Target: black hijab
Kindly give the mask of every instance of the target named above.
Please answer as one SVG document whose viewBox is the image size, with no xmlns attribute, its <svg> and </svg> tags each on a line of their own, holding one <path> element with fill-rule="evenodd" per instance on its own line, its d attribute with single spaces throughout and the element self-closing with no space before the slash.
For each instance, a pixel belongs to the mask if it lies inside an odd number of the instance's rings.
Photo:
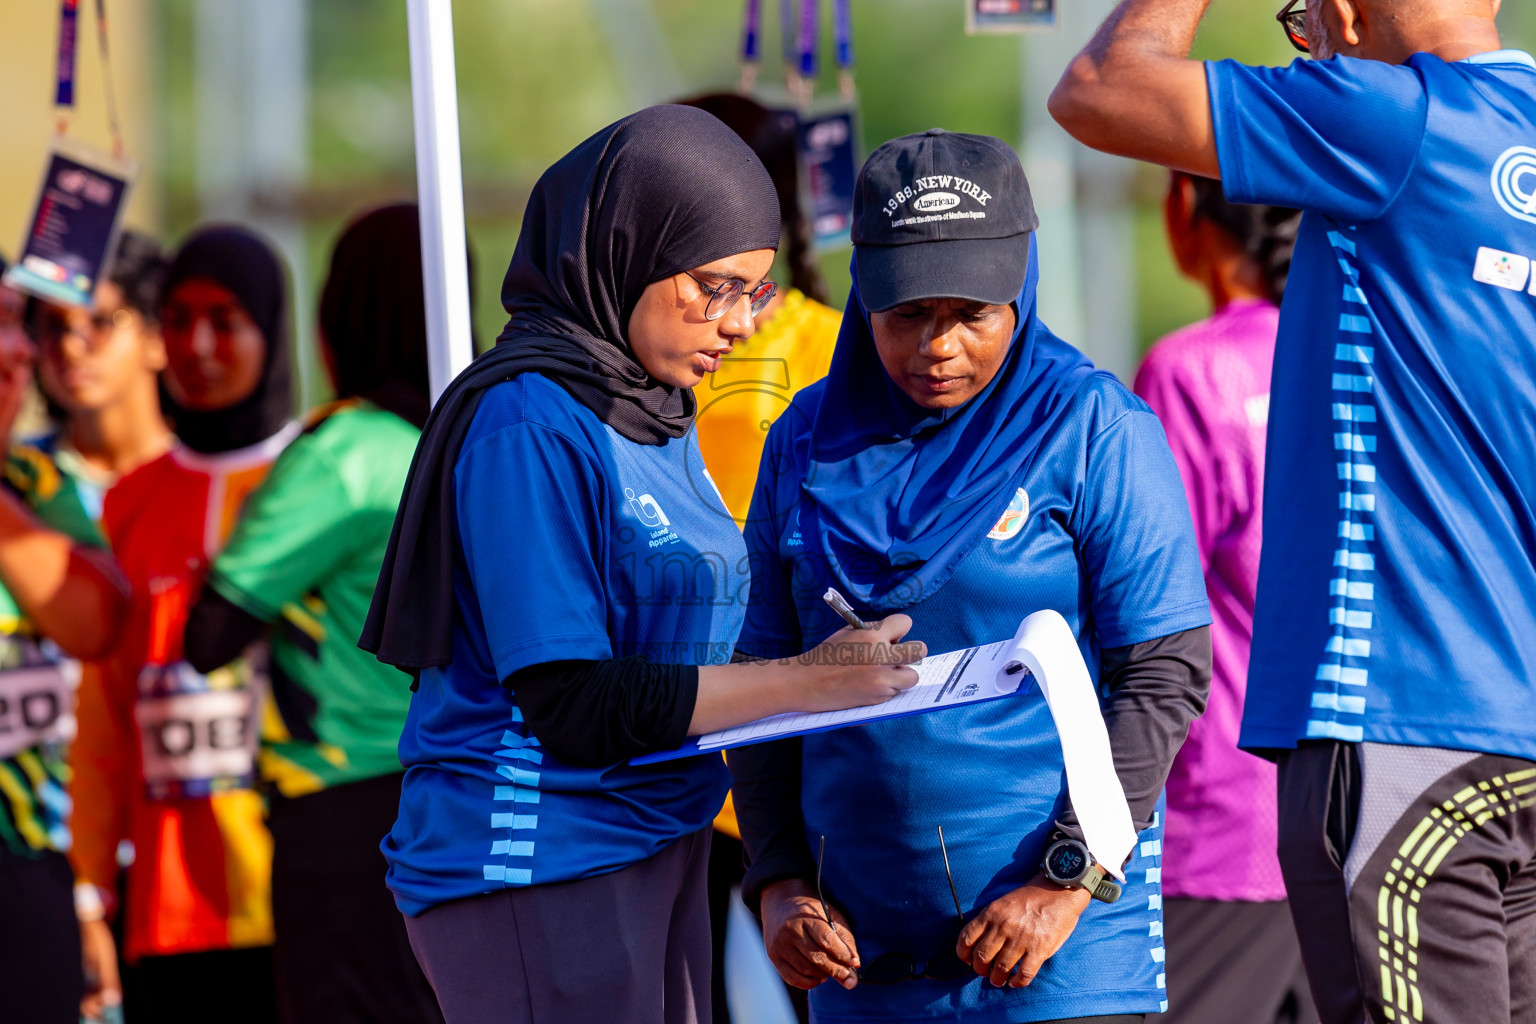
<svg viewBox="0 0 1536 1024">
<path fill-rule="evenodd" d="M 179 439 L 194 451 L 210 455 L 251 446 L 276 434 L 292 418 L 293 398 L 290 363 L 288 293 L 285 270 L 277 254 L 265 241 L 241 226 L 217 226 L 200 229 L 185 241 L 172 261 L 160 293 L 164 303 L 179 284 L 192 279 L 209 279 L 232 293 L 265 339 L 265 358 L 260 380 L 251 394 L 232 407 L 210 411 L 191 410 L 178 405 L 161 384 L 161 401 Z"/>
<path fill-rule="evenodd" d="M 418 209 L 415 204 L 397 204 L 373 210 L 356 219 L 343 233 L 335 246 L 319 306 L 319 327 L 331 355 L 335 388 L 339 398 L 362 397 L 421 428 L 430 410 L 426 320 Z"/>
<path fill-rule="evenodd" d="M 454 610 L 452 583 L 455 558 L 453 468 L 484 390 L 530 370 L 548 376 L 626 439 L 659 446 L 686 433 L 695 409 L 693 392 L 653 380 L 635 359 L 627 338 L 627 321 L 648 284 L 724 257 L 779 245 L 780 215 L 774 184 L 751 149 L 718 119 L 696 108 L 668 105 L 641 110 L 596 133 L 551 167 L 535 184 L 501 294 L 510 318 L 495 347 L 474 361 L 444 392 L 428 420 L 413 463 L 360 645 L 388 663 L 409 671 L 449 664 Z"/>
</svg>

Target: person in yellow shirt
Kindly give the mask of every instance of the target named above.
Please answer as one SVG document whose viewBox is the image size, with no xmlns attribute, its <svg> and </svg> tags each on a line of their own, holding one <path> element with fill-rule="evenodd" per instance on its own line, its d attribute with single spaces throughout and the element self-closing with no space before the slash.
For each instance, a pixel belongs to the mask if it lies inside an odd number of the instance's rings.
<svg viewBox="0 0 1536 1024">
<path fill-rule="evenodd" d="M 683 101 L 713 114 L 746 141 L 766 167 L 776 186 L 784 224 L 779 257 L 787 263 L 788 287 L 778 294 L 758 317 L 756 335 L 737 344 L 718 369 L 694 389 L 698 405 L 696 428 L 705 465 L 737 523 L 745 523 L 767 431 L 798 391 L 827 374 L 841 321 L 841 313 L 825 305 L 826 291 L 814 261 L 809 224 L 800 207 L 794 115 L 770 110 L 740 94 L 714 94 Z"/>
<path fill-rule="evenodd" d="M 756 334 L 736 344 L 717 370 L 695 387 L 697 440 L 709 474 L 738 525 L 746 521 L 768 429 L 800 390 L 827 375 L 841 322 L 841 312 L 826 305 L 827 293 L 814 259 L 809 222 L 800 205 L 795 115 L 769 109 L 743 95 L 721 92 L 683 101 L 713 114 L 745 140 L 766 167 L 776 187 L 783 223 L 779 258 L 788 266 L 774 276 L 790 282 L 758 316 Z M 743 853 L 733 805 L 729 796 L 715 823 L 709 875 L 711 922 L 714 946 L 713 1011 L 715 1024 L 730 1024 L 724 982 L 724 940 L 732 890 L 743 878 Z M 802 997 L 796 1009 L 805 1017 Z"/>
</svg>

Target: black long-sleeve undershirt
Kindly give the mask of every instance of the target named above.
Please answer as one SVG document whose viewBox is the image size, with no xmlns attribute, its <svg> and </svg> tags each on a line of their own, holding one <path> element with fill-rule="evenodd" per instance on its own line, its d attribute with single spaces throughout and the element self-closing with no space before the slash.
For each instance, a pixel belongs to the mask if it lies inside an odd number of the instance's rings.
<svg viewBox="0 0 1536 1024">
<path fill-rule="evenodd" d="M 1138 644 L 1102 651 L 1101 678 L 1108 695 L 1102 706 L 1114 762 L 1137 830 L 1148 827 L 1175 755 L 1185 740 L 1191 722 L 1203 712 L 1209 691 L 1212 660 L 1209 627 L 1200 627 Z M 802 743 L 796 738 L 732 749 L 726 754 L 734 779 L 733 800 L 749 865 L 742 885 L 745 904 L 756 911 L 764 887 L 777 880 L 814 877 L 815 862 L 806 840 L 801 807 Z M 1057 823 L 1062 832 L 1082 838 L 1071 803 Z"/>
<path fill-rule="evenodd" d="M 189 614 L 184 633 L 183 658 L 199 673 L 207 674 L 235 660 L 261 635 L 267 624 L 226 598 L 210 586 L 205 586 Z"/>
<path fill-rule="evenodd" d="M 685 741 L 698 696 L 698 666 L 653 663 L 639 656 L 605 660 L 558 660 L 519 669 L 502 682 L 515 694 L 527 725 L 543 746 L 559 760 L 577 767 L 606 767 L 646 753 L 678 747 Z"/>
</svg>

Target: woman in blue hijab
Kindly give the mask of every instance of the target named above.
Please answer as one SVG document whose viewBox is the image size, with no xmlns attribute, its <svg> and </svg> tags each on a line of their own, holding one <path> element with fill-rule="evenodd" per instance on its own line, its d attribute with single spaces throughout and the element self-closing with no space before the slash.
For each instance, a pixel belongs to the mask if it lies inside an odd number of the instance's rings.
<svg viewBox="0 0 1536 1024">
<path fill-rule="evenodd" d="M 1192 719 L 1202 710 L 1210 673 L 1209 611 L 1185 495 L 1159 423 L 1143 403 L 1044 327 L 1036 312 L 1035 214 L 1018 156 L 998 139 L 933 131 L 884 144 L 861 170 L 855 206 L 854 284 L 829 377 L 804 391 L 770 432 L 747 530 L 754 582 L 740 649 L 767 658 L 801 653 L 837 629 L 820 595 L 834 585 L 871 619 L 903 611 L 930 651 L 954 650 L 1011 637 L 1024 616 L 1049 607 L 1065 617 L 1097 682 L 1117 771 L 1139 834 L 1118 901 L 1093 898 L 1093 862 L 1066 796 L 1062 750 L 1039 688 L 1021 696 L 732 751 L 737 808 L 750 861 L 744 897 L 761 911 L 770 955 L 787 982 L 810 990 L 814 1018 L 829 1021 L 1134 1021 L 1163 1007 L 1159 817 L 1162 782 Z"/>
</svg>

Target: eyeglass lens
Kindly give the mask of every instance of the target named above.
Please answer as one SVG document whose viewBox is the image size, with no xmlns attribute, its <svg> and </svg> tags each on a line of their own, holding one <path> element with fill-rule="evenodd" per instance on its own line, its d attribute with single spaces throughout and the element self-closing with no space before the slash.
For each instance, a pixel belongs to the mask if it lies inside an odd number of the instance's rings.
<svg viewBox="0 0 1536 1024">
<path fill-rule="evenodd" d="M 705 311 L 706 320 L 719 319 L 732 309 L 746 290 L 745 283 L 736 279 L 732 279 L 711 290 L 704 286 L 712 294 Z M 776 283 L 769 281 L 763 281 L 751 291 L 749 299 L 751 315 L 756 316 L 764 309 L 776 292 Z"/>
<path fill-rule="evenodd" d="M 1277 17 L 1291 44 L 1301 52 L 1310 53 L 1307 37 L 1306 23 L 1305 0 L 1291 0 L 1281 11 Z M 1302 8 L 1297 10 L 1298 4 Z"/>
<path fill-rule="evenodd" d="M 113 330 L 129 325 L 132 321 L 132 312 L 125 308 L 110 312 L 93 312 L 85 322 L 73 321 L 63 315 L 52 312 L 44 315 L 38 329 L 38 338 L 44 345 L 60 345 L 66 337 L 73 335 L 81 339 L 88 351 L 94 351 L 105 343 Z"/>
</svg>

